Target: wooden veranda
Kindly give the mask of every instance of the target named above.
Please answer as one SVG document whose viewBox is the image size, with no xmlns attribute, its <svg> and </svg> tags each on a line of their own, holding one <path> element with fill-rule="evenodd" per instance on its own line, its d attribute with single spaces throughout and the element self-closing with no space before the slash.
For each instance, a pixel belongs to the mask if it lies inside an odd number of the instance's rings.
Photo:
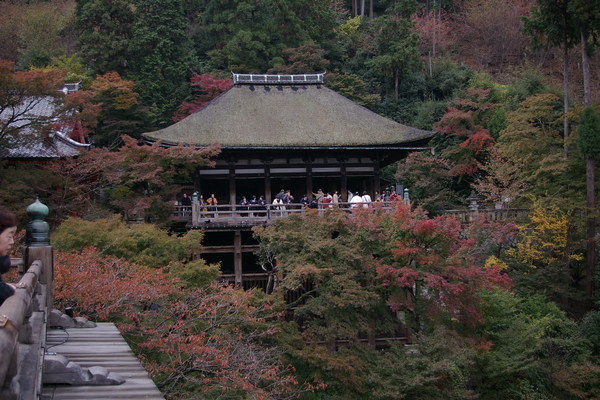
<svg viewBox="0 0 600 400">
<path fill-rule="evenodd" d="M 95 324 L 81 318 L 74 318 L 53 309 L 53 251 L 48 240 L 48 225 L 43 219 L 47 214 L 47 207 L 36 201 L 27 211 L 34 218 L 27 226 L 28 246 L 23 260 L 13 259 L 13 266 L 18 267 L 20 279 L 16 284 L 15 293 L 0 304 L 0 400 L 36 400 L 97 399 L 126 400 L 145 399 L 154 400 L 165 399 L 141 365 L 113 323 Z"/>
</svg>

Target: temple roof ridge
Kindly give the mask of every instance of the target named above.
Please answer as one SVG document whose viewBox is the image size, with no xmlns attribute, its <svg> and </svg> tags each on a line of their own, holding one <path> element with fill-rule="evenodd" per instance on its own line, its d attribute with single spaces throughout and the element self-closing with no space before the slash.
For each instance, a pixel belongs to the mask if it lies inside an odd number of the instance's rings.
<svg viewBox="0 0 600 400">
<path fill-rule="evenodd" d="M 268 85 L 313 84 L 323 84 L 326 72 L 301 74 L 245 74 L 232 72 L 233 84 L 253 84 Z"/>
</svg>

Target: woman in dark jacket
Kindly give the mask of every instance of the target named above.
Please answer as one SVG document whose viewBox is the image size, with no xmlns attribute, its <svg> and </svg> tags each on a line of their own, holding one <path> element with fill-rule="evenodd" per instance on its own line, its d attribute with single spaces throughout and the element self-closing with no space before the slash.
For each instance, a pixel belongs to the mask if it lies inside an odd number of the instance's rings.
<svg viewBox="0 0 600 400">
<path fill-rule="evenodd" d="M 14 243 L 14 237 L 17 227 L 17 221 L 16 217 L 5 209 L 0 206 L 0 304 L 4 303 L 4 300 L 13 295 L 15 291 L 14 285 L 5 283 L 2 279 L 1 274 L 7 273 L 11 266 L 10 251 Z"/>
</svg>

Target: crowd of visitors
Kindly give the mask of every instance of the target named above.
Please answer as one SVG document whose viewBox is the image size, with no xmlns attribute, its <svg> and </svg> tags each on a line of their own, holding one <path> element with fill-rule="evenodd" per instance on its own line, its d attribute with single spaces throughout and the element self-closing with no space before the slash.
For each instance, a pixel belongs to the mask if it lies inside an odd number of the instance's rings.
<svg viewBox="0 0 600 400">
<path fill-rule="evenodd" d="M 380 193 L 376 191 L 372 197 L 367 191 L 359 192 L 348 191 L 345 203 L 338 191 L 328 192 L 318 189 L 316 193 L 304 194 L 297 202 L 290 190 L 281 189 L 269 205 L 264 196 L 252 195 L 249 201 L 247 196 L 243 195 L 237 205 L 237 211 L 240 211 L 240 216 L 265 216 L 267 211 L 270 207 L 275 217 L 287 216 L 291 209 L 311 208 L 318 209 L 337 208 L 341 207 L 348 208 L 369 208 L 375 203 L 383 203 L 387 205 L 392 202 L 402 200 L 402 196 L 393 190 Z M 213 217 L 218 211 L 219 202 L 214 193 L 206 199 L 195 191 L 190 198 L 187 193 L 183 193 L 180 201 L 176 201 L 176 204 L 183 206 L 183 215 L 191 215 L 192 204 L 199 204 L 201 212 Z"/>
</svg>

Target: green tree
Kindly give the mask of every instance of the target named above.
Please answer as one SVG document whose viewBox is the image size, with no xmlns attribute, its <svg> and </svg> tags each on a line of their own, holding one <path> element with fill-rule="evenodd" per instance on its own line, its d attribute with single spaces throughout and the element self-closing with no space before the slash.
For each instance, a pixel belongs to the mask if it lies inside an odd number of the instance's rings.
<svg viewBox="0 0 600 400">
<path fill-rule="evenodd" d="M 593 49 L 598 46 L 600 38 L 600 2 L 597 0 L 570 0 L 568 4 L 568 12 L 572 13 L 576 19 L 575 28 L 581 44 L 583 81 L 584 91 L 584 103 L 591 106 L 592 97 L 591 88 L 592 90 L 590 67 L 590 57 L 593 53 Z"/>
<path fill-rule="evenodd" d="M 375 20 L 375 44 L 377 51 L 376 55 L 366 63 L 366 66 L 380 74 L 385 81 L 388 88 L 392 88 L 394 99 L 398 101 L 400 80 L 419 63 L 418 36 L 413 30 L 414 24 L 411 17 L 417 9 L 418 3 L 413 0 L 397 2 L 387 10 L 386 14 Z"/>
<path fill-rule="evenodd" d="M 38 198 L 42 202 L 47 205 L 54 211 L 54 206 L 60 198 L 60 194 L 56 190 L 60 183 L 56 176 L 39 165 L 31 163 L 22 163 L 15 165 L 8 165 L 4 160 L 0 165 L 0 203 L 7 207 L 10 211 L 16 215 L 21 226 L 24 226 L 30 220 L 26 213 L 26 208 Z M 51 212 L 47 221 L 53 226 L 56 221 L 54 212 Z"/>
<path fill-rule="evenodd" d="M 565 115 L 563 119 L 565 144 L 565 152 L 566 150 L 566 139 L 569 135 L 570 127 L 570 122 L 566 115 L 569 111 L 569 50 L 576 45 L 579 41 L 576 29 L 576 22 L 573 16 L 569 11 L 569 5 L 571 0 L 537 0 L 534 4 L 529 16 L 525 16 L 523 28 L 525 32 L 533 37 L 534 41 L 534 45 L 540 47 L 544 46 L 549 47 L 561 46 L 563 49 L 563 110 Z"/>
<path fill-rule="evenodd" d="M 317 46 L 316 44 L 311 43 L 294 48 L 284 49 L 281 54 L 285 57 L 285 64 L 276 66 L 267 71 L 271 73 L 290 74 L 298 74 L 305 73 L 322 72 L 326 70 L 330 63 L 324 56 L 325 51 Z"/>
<path fill-rule="evenodd" d="M 529 97 L 521 103 L 519 108 L 507 114 L 507 128 L 501 131 L 496 148 L 507 160 L 516 160 L 517 164 L 524 166 L 519 175 L 523 182 L 529 189 L 524 195 L 547 199 L 548 204 L 558 205 L 566 209 L 572 209 L 582 204 L 576 195 L 582 188 L 583 182 L 580 176 L 574 175 L 567 160 L 564 156 L 564 141 L 562 136 L 561 123 L 563 115 L 560 109 L 560 100 L 557 96 L 550 94 L 540 94 Z"/>
<path fill-rule="evenodd" d="M 372 94 L 368 92 L 365 81 L 355 74 L 345 73 L 339 74 L 332 77 L 326 77 L 326 85 L 330 88 L 359 104 L 370 109 L 374 108 L 381 98 L 379 94 Z"/>
<path fill-rule="evenodd" d="M 581 117 L 577 131 L 578 135 L 578 145 L 582 154 L 584 155 L 586 163 L 586 199 L 587 211 L 586 230 L 587 234 L 586 253 L 586 268 L 588 283 L 588 295 L 591 300 L 593 298 L 594 284 L 594 276 L 596 268 L 597 259 L 596 252 L 596 228 L 595 171 L 596 161 L 600 154 L 600 117 L 593 107 L 586 107 Z"/>
<path fill-rule="evenodd" d="M 395 174 L 397 181 L 409 188 L 411 200 L 415 202 L 418 206 L 422 207 L 433 215 L 437 215 L 442 210 L 455 208 L 461 202 L 458 196 L 453 190 L 453 177 L 450 173 L 452 166 L 451 161 L 439 156 L 434 156 L 425 152 L 415 152 L 408 155 L 408 157 L 397 164 L 397 170 Z"/>
<path fill-rule="evenodd" d="M 245 72 L 263 72 L 284 62 L 283 49 L 299 47 L 312 42 L 321 47 L 324 42 L 333 36 L 333 29 L 335 22 L 334 14 L 329 1 L 316 2 L 312 1 L 269 0 L 257 2 L 248 0 L 234 1 L 208 0 L 201 17 L 203 27 L 196 42 L 201 55 L 207 55 L 215 68 Z"/>
<path fill-rule="evenodd" d="M 288 309 L 297 325 L 290 323 L 286 345 L 302 373 L 320 377 L 328 385 L 326 398 L 371 399 L 418 398 L 428 399 L 454 395 L 457 400 L 471 395 L 465 378 L 453 385 L 448 375 L 461 379 L 461 372 L 473 359 L 461 358 L 464 348 L 455 345 L 461 341 L 452 331 L 446 335 L 450 344 L 437 346 L 432 344 L 448 330 L 465 329 L 476 324 L 481 315 L 474 297 L 476 288 L 502 286 L 508 284 L 508 278 L 492 266 L 483 269 L 475 264 L 474 252 L 479 253 L 478 240 L 469 238 L 456 219 L 443 217 L 428 219 L 422 211 L 412 211 L 407 206 L 399 205 L 393 213 L 372 209 L 359 209 L 350 216 L 334 208 L 319 215 L 316 210 L 278 220 L 268 227 L 254 227 L 255 235 L 260 238 L 260 255 L 262 263 L 273 263 L 284 278 L 279 287 L 290 301 Z M 375 351 L 375 338 L 406 336 L 411 340 L 429 344 L 415 354 L 408 354 L 402 345 L 386 354 Z M 336 338 L 349 342 L 348 346 L 336 345 Z M 439 328 L 438 335 L 431 333 Z"/>
<path fill-rule="evenodd" d="M 189 95 L 190 91 L 188 80 L 191 74 L 192 54 L 188 34 L 189 25 L 182 8 L 181 0 L 135 0 L 134 21 L 131 43 L 131 74 L 126 76 L 133 79 L 136 83 L 136 88 L 143 103 L 149 107 L 152 121 L 156 125 L 164 125 L 171 121 L 171 116 L 183 100 Z"/>
<path fill-rule="evenodd" d="M 216 279 L 220 273 L 218 265 L 209 265 L 200 258 L 203 233 L 194 229 L 182 236 L 172 235 L 167 231 L 160 229 L 154 225 L 145 223 L 129 225 L 122 221 L 121 216 L 113 216 L 109 218 L 90 221 L 72 217 L 65 220 L 53 233 L 52 238 L 53 244 L 57 250 L 64 252 L 78 252 L 87 247 L 95 247 L 100 253 L 125 259 L 129 262 L 151 268 L 167 267 L 173 276 L 177 276 L 186 284 L 190 286 L 207 286 Z"/>
<path fill-rule="evenodd" d="M 477 355 L 476 372 L 473 377 L 477 385 L 480 398 L 494 400 L 507 399 L 591 399 L 597 396 L 598 375 L 599 367 L 595 365 L 591 357 L 591 343 L 585 339 L 576 323 L 571 320 L 553 303 L 538 295 L 520 297 L 507 291 L 495 290 L 480 292 L 482 301 L 483 321 L 477 330 L 489 341 L 487 346 Z"/>
<path fill-rule="evenodd" d="M 129 45 L 133 36 L 132 32 L 134 20 L 132 0 L 77 0 L 76 13 L 76 26 L 79 33 L 78 43 L 80 48 L 80 55 L 84 63 L 96 74 L 102 74 L 115 71 L 121 74 L 127 71 L 131 60 Z"/>
<path fill-rule="evenodd" d="M 51 2 L 37 2 L 33 4 L 29 4 L 25 9 L 22 21 L 22 27 L 19 32 L 19 47 L 20 59 L 19 64 L 21 68 L 38 67 L 43 67 L 49 64 L 52 57 L 60 56 L 66 53 L 68 46 L 68 41 L 65 36 L 66 29 L 72 22 L 74 15 L 74 8 L 72 2 L 56 1 Z"/>
</svg>

